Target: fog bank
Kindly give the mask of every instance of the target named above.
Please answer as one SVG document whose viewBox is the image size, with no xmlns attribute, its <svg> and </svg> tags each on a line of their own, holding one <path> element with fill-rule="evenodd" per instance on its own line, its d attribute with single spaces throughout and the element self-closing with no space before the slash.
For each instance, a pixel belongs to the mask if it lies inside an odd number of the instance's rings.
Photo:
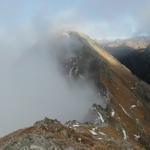
<svg viewBox="0 0 150 150">
<path fill-rule="evenodd" d="M 50 53 L 53 49 L 50 44 L 46 44 L 46 42 L 39 41 L 37 45 L 33 47 L 19 55 L 10 60 L 7 58 L 7 54 L 4 54 L 5 58 L 8 61 L 3 61 L 3 67 L 1 67 L 0 83 L 0 98 L 2 102 L 0 106 L 1 116 L 0 121 L 1 123 L 0 136 L 2 136 L 17 129 L 31 125 L 36 121 L 48 117 L 52 119 L 57 119 L 63 123 L 70 120 L 77 120 L 83 122 L 84 118 L 88 111 L 91 106 L 95 103 L 103 105 L 105 104 L 104 99 L 97 94 L 96 88 L 92 82 L 88 82 L 84 81 L 77 82 L 71 81 L 62 74 L 59 62 L 54 56 Z M 58 51 L 59 58 L 63 53 Z M 59 40 L 57 46 L 57 48 L 59 44 Z"/>
</svg>

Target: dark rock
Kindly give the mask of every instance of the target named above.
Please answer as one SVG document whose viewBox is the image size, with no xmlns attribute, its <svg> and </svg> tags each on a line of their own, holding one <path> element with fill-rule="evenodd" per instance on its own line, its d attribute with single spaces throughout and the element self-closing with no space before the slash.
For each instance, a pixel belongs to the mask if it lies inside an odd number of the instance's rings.
<svg viewBox="0 0 150 150">
<path fill-rule="evenodd" d="M 42 120 L 38 121 L 37 120 L 34 124 L 34 125 L 38 125 L 51 124 L 61 124 L 61 122 L 56 119 L 52 120 L 54 119 L 50 119 L 46 117 Z"/>
</svg>

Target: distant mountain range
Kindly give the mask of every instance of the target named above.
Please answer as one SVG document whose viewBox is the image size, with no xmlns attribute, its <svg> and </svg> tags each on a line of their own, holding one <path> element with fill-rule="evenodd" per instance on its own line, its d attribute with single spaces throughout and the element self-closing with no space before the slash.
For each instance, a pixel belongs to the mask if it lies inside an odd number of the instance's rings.
<svg viewBox="0 0 150 150">
<path fill-rule="evenodd" d="M 87 113 L 87 114 L 83 123 L 77 122 L 74 118 L 63 125 L 57 120 L 53 120 L 46 118 L 44 120 L 38 121 L 32 126 L 14 132 L 0 139 L 0 149 L 5 150 L 27 149 L 28 150 L 38 149 L 45 150 L 51 149 L 78 150 L 84 149 L 86 150 L 117 149 L 115 150 L 126 149 L 124 150 L 135 149 L 139 150 L 142 149 L 150 149 L 149 143 L 150 139 L 150 86 L 132 74 L 132 72 L 119 62 L 126 62 L 132 63 L 132 67 L 139 71 L 139 75 L 142 68 L 147 67 L 145 63 L 140 61 L 148 61 L 146 57 L 149 57 L 149 52 L 150 50 L 148 44 L 143 43 L 138 46 L 135 44 L 128 45 L 128 39 L 125 44 L 118 45 L 118 43 L 125 43 L 122 41 L 118 41 L 106 43 L 103 45 L 99 41 L 99 44 L 85 35 L 84 34 L 72 31 L 65 31 L 57 34 L 49 45 L 48 49 L 50 57 L 51 55 L 58 60 L 61 72 L 65 75 L 67 80 L 73 84 L 76 82 L 82 83 L 87 82 L 93 83 L 93 86 L 99 98 L 103 97 L 105 101 L 105 106 L 101 106 L 100 104 L 93 104 Z M 28 61 L 29 57 L 32 59 L 31 55 L 38 58 L 43 57 L 50 58 L 43 55 L 43 51 L 38 46 L 38 50 L 30 51 L 24 57 L 23 64 L 20 60 L 20 66 L 25 70 L 25 65 Z M 112 55 L 105 51 L 105 47 Z M 125 47 L 127 47 L 127 54 L 126 52 Z M 119 49 L 122 48 L 123 52 Z M 112 56 L 113 54 L 117 59 Z M 103 48 L 99 46 L 100 44 Z"/>
<path fill-rule="evenodd" d="M 121 40 L 110 41 L 104 40 L 97 40 L 97 43 L 101 46 L 108 52 L 116 58 L 129 69 L 131 70 L 131 72 L 141 79 L 150 84 L 150 45 L 150 37 L 140 36 L 142 37 L 137 37 L 129 39 Z"/>
</svg>

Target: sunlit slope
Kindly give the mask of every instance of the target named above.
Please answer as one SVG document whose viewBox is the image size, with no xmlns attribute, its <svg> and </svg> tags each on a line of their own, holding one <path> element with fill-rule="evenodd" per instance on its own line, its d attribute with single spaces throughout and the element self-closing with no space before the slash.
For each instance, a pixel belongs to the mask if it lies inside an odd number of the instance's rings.
<svg viewBox="0 0 150 150">
<path fill-rule="evenodd" d="M 145 140 L 145 143 L 148 143 L 149 139 L 149 136 L 147 135 L 150 131 L 149 117 L 150 109 L 149 111 L 150 93 L 150 88 L 147 84 L 140 80 L 135 76 L 124 66 L 108 53 L 98 46 L 95 42 L 85 35 L 74 32 L 67 33 L 71 36 L 76 37 L 76 41 L 77 40 L 84 44 L 84 49 L 80 50 L 83 51 L 85 50 L 89 52 L 89 55 L 96 57 L 94 58 L 99 60 L 98 61 L 95 65 L 97 67 L 95 72 L 99 77 L 100 83 L 102 83 L 109 92 L 108 112 L 114 110 L 115 114 L 113 117 L 110 117 L 111 122 L 124 138 L 127 139 L 140 142 Z M 139 140 L 135 140 L 135 135 L 140 135 L 140 136 Z M 118 128 L 116 124 L 120 124 Z M 126 132 L 126 137 L 125 135 Z"/>
</svg>

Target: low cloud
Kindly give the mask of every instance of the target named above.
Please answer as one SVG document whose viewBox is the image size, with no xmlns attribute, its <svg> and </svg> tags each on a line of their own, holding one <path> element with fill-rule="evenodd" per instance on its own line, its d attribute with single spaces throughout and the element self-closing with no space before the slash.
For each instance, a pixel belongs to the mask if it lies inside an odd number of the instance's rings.
<svg viewBox="0 0 150 150">
<path fill-rule="evenodd" d="M 85 81 L 75 82 L 72 80 L 70 83 L 71 78 L 67 79 L 61 71 L 61 66 L 57 57 L 59 54 L 59 59 L 63 55 L 60 43 L 56 39 L 56 43 L 52 45 L 51 41 L 45 39 L 44 43 L 40 41 L 36 46 L 35 46 L 26 51 L 20 56 L 12 63 L 7 64 L 8 67 L 1 68 L 2 73 L 0 77 L 0 81 L 1 83 L 0 87 L 1 91 L 0 97 L 1 101 L 0 109 L 1 113 L 1 136 L 18 129 L 27 126 L 32 125 L 34 122 L 43 118 L 46 116 L 52 119 L 57 119 L 64 123 L 70 120 L 77 120 L 83 123 L 85 115 L 88 113 L 89 108 L 95 103 L 105 106 L 105 100 L 100 96 L 98 96 L 94 83 Z M 71 50 L 71 45 L 64 43 L 68 50 Z M 77 41 L 70 41 L 75 43 L 77 49 L 78 44 Z M 56 55 L 52 55 L 51 51 L 54 51 Z M 3 60 L 4 65 L 7 63 Z M 59 49 L 59 51 L 56 50 Z"/>
</svg>

